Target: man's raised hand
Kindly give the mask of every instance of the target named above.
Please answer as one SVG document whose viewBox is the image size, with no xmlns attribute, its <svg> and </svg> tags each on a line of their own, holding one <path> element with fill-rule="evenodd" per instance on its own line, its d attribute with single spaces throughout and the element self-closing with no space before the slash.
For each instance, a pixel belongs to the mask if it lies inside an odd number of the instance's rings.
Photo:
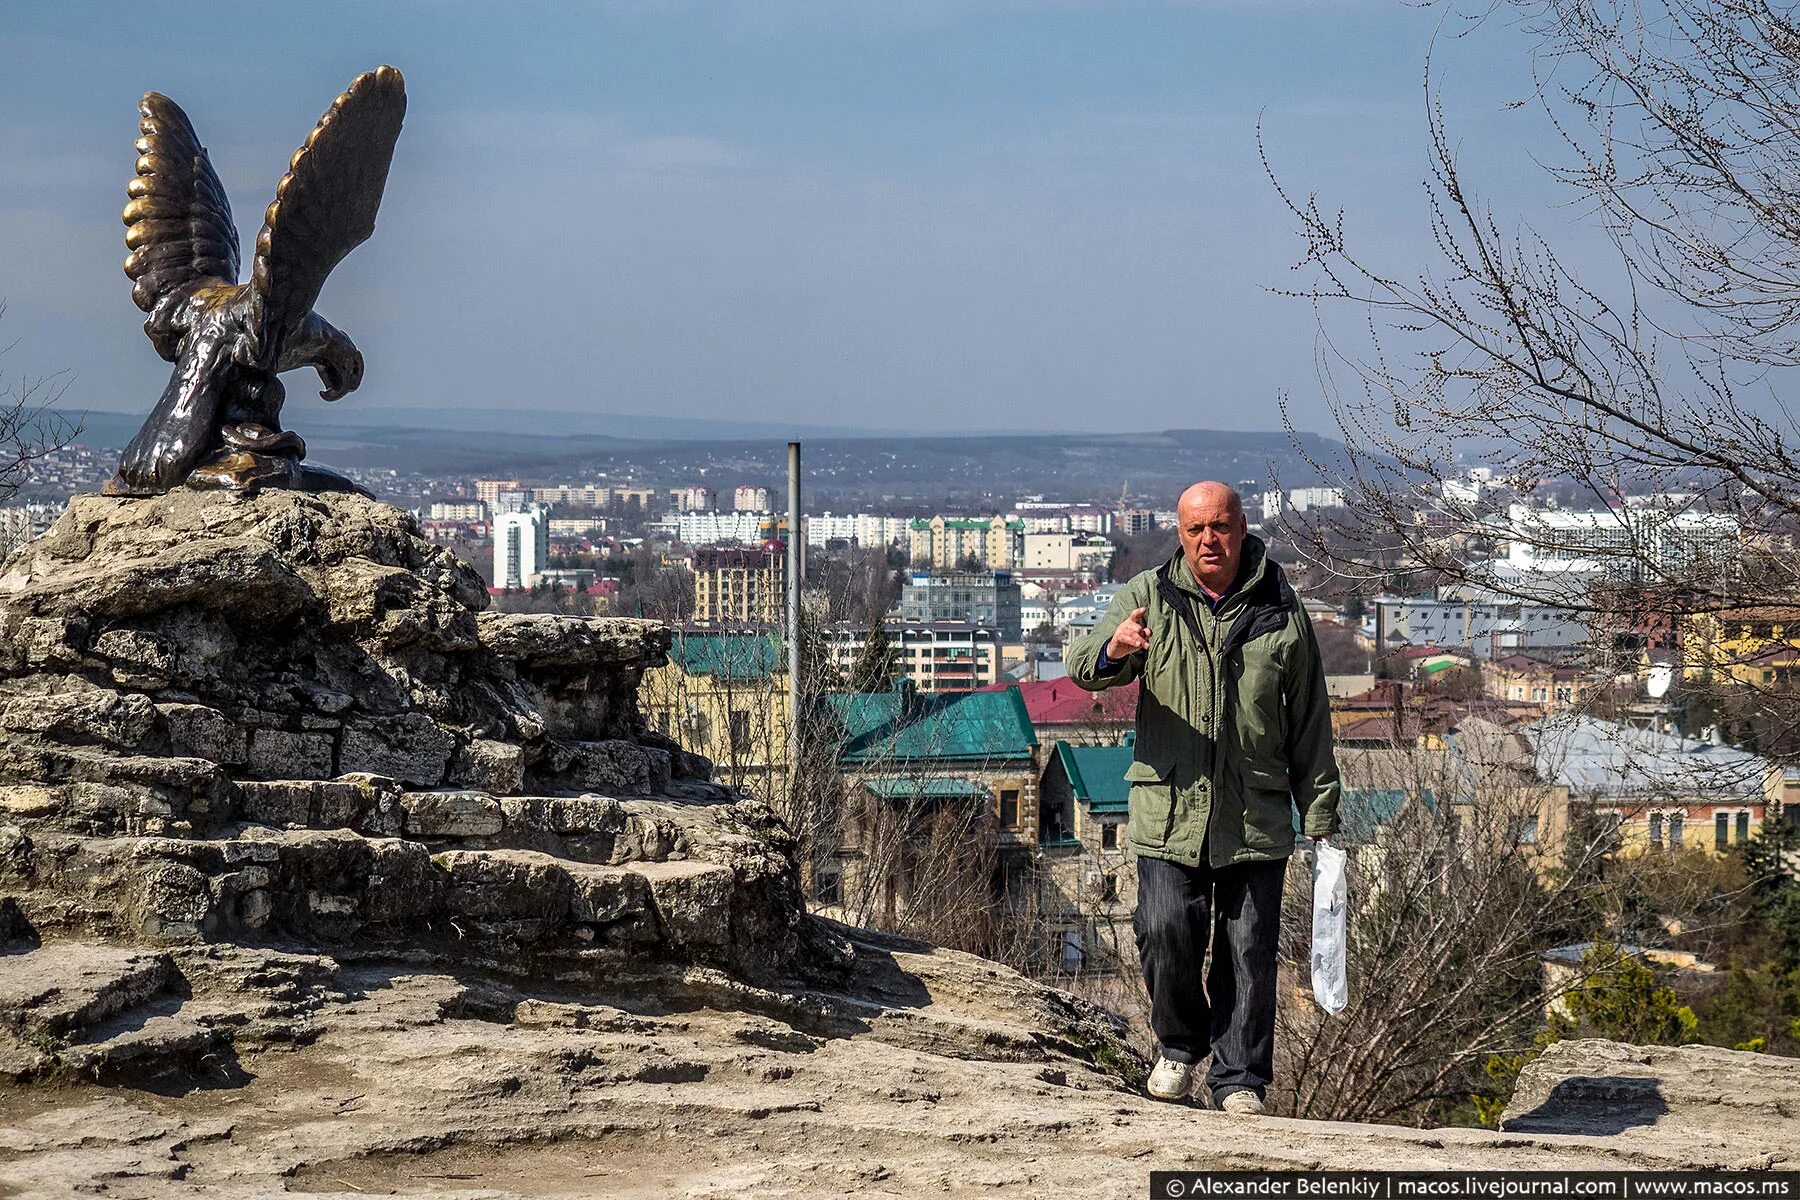
<svg viewBox="0 0 1800 1200">
<path fill-rule="evenodd" d="M 1114 661 L 1122 661 L 1129 655 L 1148 648 L 1153 633 L 1145 622 L 1146 607 L 1137 607 L 1115 630 L 1106 647 L 1107 658 Z"/>
</svg>

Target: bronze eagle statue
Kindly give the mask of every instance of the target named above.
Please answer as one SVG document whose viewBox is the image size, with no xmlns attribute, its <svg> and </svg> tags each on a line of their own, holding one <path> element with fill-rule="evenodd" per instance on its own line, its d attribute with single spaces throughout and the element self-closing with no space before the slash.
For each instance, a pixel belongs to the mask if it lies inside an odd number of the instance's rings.
<svg viewBox="0 0 1800 1200">
<path fill-rule="evenodd" d="M 331 270 L 372 233 L 405 110 L 404 82 L 399 70 L 383 66 L 357 77 L 335 100 L 291 159 L 265 212 L 248 281 L 239 284 L 239 240 L 226 194 L 185 112 L 170 98 L 152 91 L 141 100 L 136 174 L 127 187 L 125 273 L 133 282 L 133 300 L 147 314 L 144 329 L 161 357 L 175 365 L 162 396 L 126 450 L 106 492 L 133 495 L 157 494 L 181 485 L 237 489 L 270 486 L 316 490 L 356 490 L 350 479 L 326 469 L 302 465 L 304 442 L 279 424 L 285 391 L 278 374 L 308 365 L 317 369 L 325 400 L 335 400 L 360 386 L 365 363 L 351 339 L 311 309 Z"/>
</svg>

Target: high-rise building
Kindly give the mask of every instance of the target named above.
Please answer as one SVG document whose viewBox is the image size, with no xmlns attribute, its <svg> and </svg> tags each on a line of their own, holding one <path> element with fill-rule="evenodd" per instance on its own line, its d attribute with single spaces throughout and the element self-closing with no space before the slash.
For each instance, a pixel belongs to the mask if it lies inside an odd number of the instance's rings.
<svg viewBox="0 0 1800 1200">
<path fill-rule="evenodd" d="M 1022 542 L 1025 526 L 1024 518 L 996 515 L 990 518 L 964 518 L 939 515 L 928 519 L 921 518 L 911 521 L 909 555 L 913 566 L 950 571 L 966 559 L 972 559 L 988 570 L 1010 570 L 1017 565 L 1022 554 Z"/>
<path fill-rule="evenodd" d="M 703 512 L 699 513 L 684 513 L 675 518 L 675 530 L 678 540 L 689 546 L 703 546 L 715 543 L 731 543 L 752 545 L 764 540 L 769 531 L 769 522 L 759 513 L 725 513 Z"/>
<path fill-rule="evenodd" d="M 538 502 L 533 489 L 523 488 L 521 489 L 504 489 L 498 492 L 495 499 L 490 506 L 495 515 L 524 512 Z"/>
<path fill-rule="evenodd" d="M 670 498 L 673 509 L 678 513 L 710 513 L 716 510 L 716 495 L 713 489 L 702 486 L 690 486 L 670 490 Z"/>
<path fill-rule="evenodd" d="M 739 512 L 764 513 L 771 511 L 771 499 L 769 489 L 765 487 L 753 486 L 740 486 L 735 489 L 733 496 L 733 510 Z"/>
<path fill-rule="evenodd" d="M 494 523 L 494 587 L 515 590 L 531 587 L 538 574 L 546 568 L 548 557 L 548 506 L 534 503 L 519 511 L 497 514 Z"/>
<path fill-rule="evenodd" d="M 1001 677 L 1003 638 L 995 628 L 954 620 L 923 625 L 889 620 L 883 628 L 893 656 L 893 674 L 909 679 L 924 692 L 951 692 L 972 691 L 995 684 Z M 848 677 L 862 655 L 870 633 L 861 623 L 826 624 L 820 631 L 830 663 L 841 676 Z"/>
<path fill-rule="evenodd" d="M 428 508 L 427 518 L 436 521 L 476 522 L 486 519 L 487 507 L 481 501 L 459 500 L 433 502 Z"/>
<path fill-rule="evenodd" d="M 500 492 L 520 489 L 520 481 L 513 479 L 477 479 L 475 483 L 475 492 L 478 499 L 491 507 L 496 503 Z"/>
<path fill-rule="evenodd" d="M 737 623 L 776 624 L 783 611 L 786 548 L 783 542 L 770 541 L 757 546 L 725 546 L 703 547 L 695 551 L 693 569 L 695 580 L 695 621 L 705 624 Z"/>
<path fill-rule="evenodd" d="M 1114 528 L 1126 536 L 1133 536 L 1151 531 L 1156 528 L 1156 515 L 1153 510 L 1142 508 L 1121 508 L 1115 513 Z"/>
</svg>

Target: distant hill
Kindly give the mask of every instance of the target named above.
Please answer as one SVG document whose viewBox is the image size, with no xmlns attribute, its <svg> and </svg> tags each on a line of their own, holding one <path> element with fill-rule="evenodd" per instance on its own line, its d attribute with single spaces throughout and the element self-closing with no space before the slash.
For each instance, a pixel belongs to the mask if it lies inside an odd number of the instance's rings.
<svg viewBox="0 0 1800 1200">
<path fill-rule="evenodd" d="M 340 409 L 327 413 L 290 406 L 290 415 L 315 460 L 346 467 L 389 467 L 433 475 L 504 474 L 535 481 L 636 478 L 666 485 L 689 482 L 727 488 L 743 484 L 783 487 L 787 441 L 796 437 L 804 443 L 809 508 L 873 505 L 973 505 L 1035 493 L 1080 499 L 1117 497 L 1124 488 L 1153 506 L 1168 507 L 1186 484 L 1209 477 L 1256 489 L 1276 477 L 1285 488 L 1328 481 L 1305 460 L 1309 457 L 1335 474 L 1345 455 L 1342 443 L 1311 433 L 1182 429 L 1138 433 L 964 434 L 952 437 L 919 437 L 821 427 L 786 428 L 759 422 L 712 422 L 593 413 L 563 425 L 570 414 L 532 412 L 407 414 L 418 422 L 394 421 L 396 411 Z M 122 446 L 137 429 L 142 414 L 87 413 L 81 440 L 91 445 Z"/>
<path fill-rule="evenodd" d="M 590 441 L 705 441 L 729 439 L 848 437 L 877 437 L 901 431 L 874 427 L 848 427 L 819 424 L 793 425 L 757 420 L 716 420 L 593 411 L 558 411 L 539 409 L 400 408 L 357 403 L 355 397 L 329 409 L 301 393 L 290 398 L 284 417 L 304 436 L 335 437 L 355 430 L 353 435 L 336 440 L 388 443 L 398 436 L 428 432 L 518 436 L 559 441 L 572 437 Z M 94 433 L 97 444 L 103 435 L 123 446 L 141 425 L 145 412 L 88 411 L 83 425 Z"/>
</svg>

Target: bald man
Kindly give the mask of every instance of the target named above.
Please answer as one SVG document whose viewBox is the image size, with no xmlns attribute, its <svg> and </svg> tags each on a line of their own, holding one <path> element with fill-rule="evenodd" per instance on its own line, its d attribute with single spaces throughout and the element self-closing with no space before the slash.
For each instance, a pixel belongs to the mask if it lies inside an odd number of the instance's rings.
<svg viewBox="0 0 1800 1200">
<path fill-rule="evenodd" d="M 1298 828 L 1317 840 L 1336 833 L 1340 784 L 1333 751 L 1328 697 L 1315 635 L 1299 599 L 1261 540 L 1249 533 L 1238 493 L 1220 482 L 1201 482 L 1184 491 L 1177 506 L 1180 549 L 1170 560 L 1133 578 L 1117 594 L 1104 620 L 1074 645 L 1067 668 L 1075 684 L 1096 691 L 1141 679 L 1130 780 L 1128 839 L 1137 861 L 1138 893 L 1134 930 L 1161 1054 L 1148 1083 L 1150 1095 L 1167 1100 L 1197 1099 L 1236 1114 L 1259 1114 L 1272 1076 L 1277 951 L 1283 878 Z M 1203 1082 L 1196 1067 L 1211 1055 Z"/>
</svg>

